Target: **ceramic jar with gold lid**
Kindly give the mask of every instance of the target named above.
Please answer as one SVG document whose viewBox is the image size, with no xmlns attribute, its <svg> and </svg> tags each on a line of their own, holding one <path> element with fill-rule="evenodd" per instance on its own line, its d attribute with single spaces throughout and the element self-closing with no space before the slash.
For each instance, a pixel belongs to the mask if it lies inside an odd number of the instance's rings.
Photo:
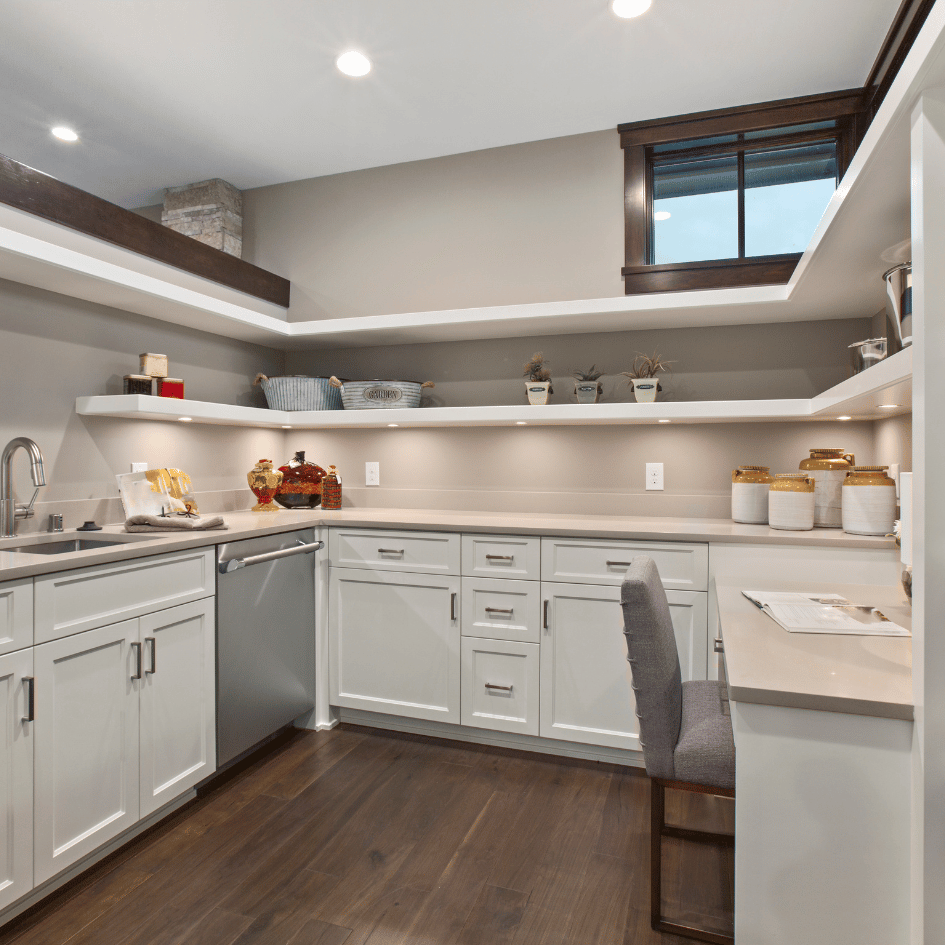
<svg viewBox="0 0 945 945">
<path fill-rule="evenodd" d="M 892 533 L 896 514 L 896 496 L 895 481 L 886 475 L 887 466 L 854 466 L 848 473 L 842 484 L 842 528 L 850 534 L 883 536 Z"/>
<path fill-rule="evenodd" d="M 772 528 L 787 530 L 812 530 L 814 522 L 815 494 L 815 481 L 804 472 L 778 474 L 769 487 L 769 523 Z"/>
<path fill-rule="evenodd" d="M 732 472 L 732 518 L 735 522 L 747 524 L 768 524 L 768 496 L 772 478 L 769 472 L 769 467 L 741 465 Z"/>
<path fill-rule="evenodd" d="M 848 472 L 855 464 L 855 457 L 851 454 L 845 454 L 842 448 L 819 448 L 810 450 L 810 457 L 800 461 L 799 469 L 815 480 L 815 513 L 814 524 L 818 527 L 840 528 L 842 524 L 841 491 L 842 484 Z"/>
</svg>

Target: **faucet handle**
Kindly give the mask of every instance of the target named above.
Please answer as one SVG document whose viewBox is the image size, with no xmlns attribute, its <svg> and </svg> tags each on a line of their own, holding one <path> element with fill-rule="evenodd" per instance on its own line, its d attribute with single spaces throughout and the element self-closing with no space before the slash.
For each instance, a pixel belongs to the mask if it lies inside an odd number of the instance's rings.
<svg viewBox="0 0 945 945">
<path fill-rule="evenodd" d="M 29 503 L 25 506 L 16 506 L 15 511 L 16 518 L 29 518 L 34 516 L 34 505 L 40 490 L 40 487 L 36 487 Z"/>
</svg>

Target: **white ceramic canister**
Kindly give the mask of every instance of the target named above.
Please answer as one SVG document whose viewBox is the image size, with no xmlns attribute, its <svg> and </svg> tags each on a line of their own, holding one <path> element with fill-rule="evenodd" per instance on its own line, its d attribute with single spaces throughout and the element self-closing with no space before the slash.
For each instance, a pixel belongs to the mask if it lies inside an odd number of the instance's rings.
<svg viewBox="0 0 945 945">
<path fill-rule="evenodd" d="M 769 512 L 768 506 L 770 486 L 773 480 L 769 472 L 769 467 L 742 465 L 732 471 L 732 518 L 735 522 L 747 524 L 767 524 Z"/>
<path fill-rule="evenodd" d="M 810 457 L 800 461 L 799 469 L 815 480 L 815 509 L 814 526 L 819 527 L 838 528 L 842 527 L 841 488 L 848 471 L 855 465 L 855 457 L 851 454 L 845 454 L 842 448 L 810 448 Z"/>
<path fill-rule="evenodd" d="M 784 530 L 812 530 L 814 521 L 815 497 L 815 481 L 803 472 L 777 474 L 769 489 L 769 523 L 772 528 Z"/>
<path fill-rule="evenodd" d="M 896 493 L 894 480 L 886 475 L 887 466 L 855 466 L 848 473 L 842 484 L 842 523 L 844 531 L 851 534 L 884 536 L 892 533 L 896 514 Z"/>
</svg>

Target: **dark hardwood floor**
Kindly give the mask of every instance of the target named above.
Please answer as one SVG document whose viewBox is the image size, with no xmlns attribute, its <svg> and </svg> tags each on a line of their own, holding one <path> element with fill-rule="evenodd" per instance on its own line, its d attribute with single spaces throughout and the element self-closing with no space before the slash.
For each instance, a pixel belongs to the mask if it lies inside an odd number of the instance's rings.
<svg viewBox="0 0 945 945">
<path fill-rule="evenodd" d="M 688 940 L 651 931 L 648 913 L 648 781 L 640 770 L 346 726 L 328 733 L 294 733 L 237 771 L 220 776 L 196 800 L 0 931 L 0 945 L 359 945 L 656 945 L 681 945 Z M 664 850 L 665 911 L 677 918 L 731 929 L 733 895 L 731 854 L 711 847 L 667 841 Z M 667 819 L 684 825 L 732 829 L 732 801 L 667 792 Z"/>
</svg>

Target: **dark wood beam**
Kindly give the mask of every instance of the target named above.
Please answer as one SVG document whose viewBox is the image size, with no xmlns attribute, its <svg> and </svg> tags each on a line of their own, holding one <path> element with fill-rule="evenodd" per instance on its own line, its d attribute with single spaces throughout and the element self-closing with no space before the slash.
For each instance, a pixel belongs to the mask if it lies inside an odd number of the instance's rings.
<svg viewBox="0 0 945 945">
<path fill-rule="evenodd" d="M 0 154 L 0 202 L 193 274 L 274 304 L 289 307 L 290 285 L 288 280 L 214 248 L 4 156 Z"/>
</svg>

